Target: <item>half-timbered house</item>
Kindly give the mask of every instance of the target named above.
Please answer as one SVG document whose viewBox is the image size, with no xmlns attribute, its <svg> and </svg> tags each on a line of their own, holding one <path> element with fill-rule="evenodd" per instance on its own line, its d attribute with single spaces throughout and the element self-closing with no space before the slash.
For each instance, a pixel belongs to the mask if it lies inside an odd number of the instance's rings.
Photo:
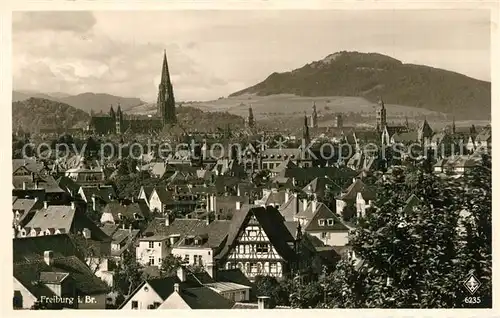
<svg viewBox="0 0 500 318">
<path fill-rule="evenodd" d="M 238 214 L 234 215 L 229 229 L 228 238 L 225 246 L 216 257 L 218 260 L 218 266 L 227 269 L 238 268 L 246 275 L 248 279 L 252 280 L 259 275 L 280 278 L 284 276 L 294 268 L 297 257 L 297 250 L 300 237 L 294 238 L 285 225 L 284 220 L 277 209 L 273 207 L 261 207 L 245 205 Z"/>
</svg>

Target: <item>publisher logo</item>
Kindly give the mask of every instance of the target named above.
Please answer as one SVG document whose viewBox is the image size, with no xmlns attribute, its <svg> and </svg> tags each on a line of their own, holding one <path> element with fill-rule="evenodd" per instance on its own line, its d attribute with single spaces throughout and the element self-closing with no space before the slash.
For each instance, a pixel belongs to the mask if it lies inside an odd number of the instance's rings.
<svg viewBox="0 0 500 318">
<path fill-rule="evenodd" d="M 472 295 L 480 288 L 481 284 L 479 280 L 471 273 L 470 273 L 464 281 L 463 284 L 464 286 L 470 293 Z"/>
</svg>

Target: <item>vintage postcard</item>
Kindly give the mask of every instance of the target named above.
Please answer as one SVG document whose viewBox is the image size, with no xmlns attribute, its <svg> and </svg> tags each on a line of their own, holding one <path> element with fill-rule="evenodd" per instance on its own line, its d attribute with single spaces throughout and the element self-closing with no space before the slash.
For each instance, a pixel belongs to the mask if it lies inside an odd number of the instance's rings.
<svg viewBox="0 0 500 318">
<path fill-rule="evenodd" d="M 301 9 L 171 10 L 68 10 L 62 11 L 12 11 L 12 183 L 13 309 L 41 310 L 70 309 L 143 310 L 192 309 L 296 309 L 387 308 L 398 309 L 493 308 L 492 251 L 492 21 L 492 8 L 343 10 L 332 8 Z"/>
</svg>

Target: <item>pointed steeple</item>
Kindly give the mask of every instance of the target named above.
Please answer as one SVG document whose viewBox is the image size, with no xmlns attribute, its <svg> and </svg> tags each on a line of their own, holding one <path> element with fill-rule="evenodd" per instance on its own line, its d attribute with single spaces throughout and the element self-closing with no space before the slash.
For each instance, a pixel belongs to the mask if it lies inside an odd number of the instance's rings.
<svg viewBox="0 0 500 318">
<path fill-rule="evenodd" d="M 455 118 L 453 115 L 452 129 L 452 133 L 455 134 L 456 133 Z"/>
<path fill-rule="evenodd" d="M 405 116 L 405 125 L 408 130 L 409 127 L 409 123 L 408 118 L 409 117 Z"/>
<path fill-rule="evenodd" d="M 163 61 L 161 79 L 161 84 L 165 84 L 170 83 L 170 76 L 168 66 L 167 58 L 166 54 L 166 50 L 164 50 L 164 54 Z"/>
<path fill-rule="evenodd" d="M 175 106 L 175 102 L 172 85 L 170 77 L 167 59 L 165 49 L 163 60 L 161 79 L 159 86 L 157 104 L 157 112 L 161 119 L 163 124 L 173 124 L 177 122 L 176 115 Z"/>
<path fill-rule="evenodd" d="M 110 109 L 109 114 L 111 118 L 115 118 L 116 114 L 114 110 L 112 105 L 110 105 Z"/>
<path fill-rule="evenodd" d="M 311 121 L 311 127 L 316 128 L 318 127 L 317 118 L 318 117 L 316 107 L 315 102 L 313 102 L 312 110 Z"/>
<path fill-rule="evenodd" d="M 121 116 L 122 112 L 120 103 L 118 103 L 117 114 L 120 114 Z"/>
<path fill-rule="evenodd" d="M 303 138 L 307 146 L 310 142 L 310 139 L 308 123 L 308 119 L 306 114 L 305 113 L 304 117 Z"/>
</svg>

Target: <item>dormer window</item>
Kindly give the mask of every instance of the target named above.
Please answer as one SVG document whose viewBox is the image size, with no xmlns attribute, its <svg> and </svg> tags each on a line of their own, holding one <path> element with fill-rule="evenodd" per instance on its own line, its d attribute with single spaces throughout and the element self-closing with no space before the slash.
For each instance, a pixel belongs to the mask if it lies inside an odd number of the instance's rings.
<svg viewBox="0 0 500 318">
<path fill-rule="evenodd" d="M 328 219 L 327 222 L 328 226 L 333 226 L 334 224 L 334 219 Z"/>
<path fill-rule="evenodd" d="M 325 226 L 325 219 L 320 219 L 318 220 L 319 226 Z"/>
</svg>

